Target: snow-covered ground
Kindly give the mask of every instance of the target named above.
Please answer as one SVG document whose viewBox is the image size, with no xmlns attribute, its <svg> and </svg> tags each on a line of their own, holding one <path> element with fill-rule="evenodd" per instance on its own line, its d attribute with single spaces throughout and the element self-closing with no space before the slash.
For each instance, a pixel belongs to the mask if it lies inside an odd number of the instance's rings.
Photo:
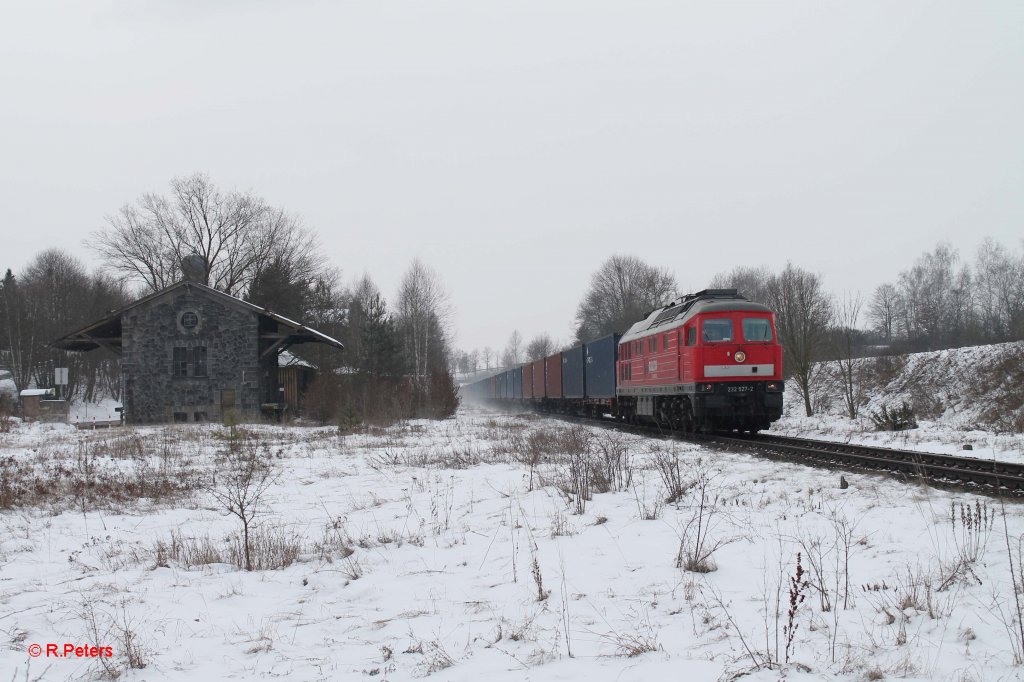
<svg viewBox="0 0 1024 682">
<path fill-rule="evenodd" d="M 69 413 L 69 420 L 74 423 L 107 422 L 121 419 L 119 413 L 116 408 L 122 407 L 120 401 L 107 398 L 93 402 L 79 401 L 73 401 L 70 406 Z"/>
<path fill-rule="evenodd" d="M 69 426 L 19 425 L 0 437 L 0 503 L 12 486 L 35 480 L 15 505 L 0 511 L 0 669 L 15 679 L 62 680 L 121 675 L 120 679 L 475 680 L 717 680 L 749 673 L 748 679 L 851 679 L 992 680 L 1024 677 L 1011 558 L 1018 573 L 1024 509 L 1016 504 L 960 494 L 873 475 L 845 473 L 845 490 L 837 473 L 539 418 L 466 408 L 453 421 L 412 423 L 341 437 L 334 429 L 249 427 L 272 453 L 276 477 L 257 518 L 265 558 L 297 553 L 286 567 L 246 572 L 231 564 L 225 537 L 237 537 L 240 525 L 210 493 L 224 487 L 227 430 L 218 426 L 170 426 L 80 433 Z M 111 646 L 111 658 L 46 657 L 46 644 Z M 587 476 L 597 492 L 582 502 L 575 493 Z M 686 492 L 666 503 L 675 476 Z M 119 481 L 105 501 L 89 494 Z M 32 644 L 43 646 L 44 656 L 29 656 Z M 695 573 L 679 563 L 713 569 Z"/>
<path fill-rule="evenodd" d="M 952 426 L 943 420 L 918 420 L 918 428 L 897 432 L 875 431 L 869 418 L 863 416 L 856 419 L 830 414 L 807 417 L 788 410 L 786 415 L 771 426 L 770 433 L 785 436 L 802 437 L 919 451 L 1024 463 L 1024 435 L 1013 433 L 1001 433 L 978 429 L 968 429 Z"/>
<path fill-rule="evenodd" d="M 772 425 L 771 431 L 780 435 L 799 436 L 1024 463 L 1024 436 L 1018 428 L 1024 418 L 1024 398 L 1021 394 L 1021 383 L 1024 379 L 1024 342 L 1016 342 L 918 353 L 902 356 L 869 358 L 857 361 L 854 372 L 858 414 L 854 420 L 846 416 L 842 382 L 837 378 L 835 363 L 821 363 L 816 367 L 818 379 L 813 397 L 815 416 L 806 418 L 803 402 L 793 381 L 787 382 L 784 418 Z M 911 406 L 917 415 L 918 428 L 898 432 L 877 432 L 870 416 L 885 407 L 891 409 L 904 404 Z"/>
</svg>

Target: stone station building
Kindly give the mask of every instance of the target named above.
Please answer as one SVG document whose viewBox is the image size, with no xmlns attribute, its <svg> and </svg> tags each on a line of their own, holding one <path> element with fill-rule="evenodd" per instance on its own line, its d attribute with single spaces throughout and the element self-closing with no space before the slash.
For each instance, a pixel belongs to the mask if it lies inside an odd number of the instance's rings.
<svg viewBox="0 0 1024 682">
<path fill-rule="evenodd" d="M 137 301 L 84 328 L 56 340 L 51 346 L 70 351 L 88 351 L 105 347 L 119 356 L 122 386 L 123 418 L 129 423 L 222 421 L 228 417 L 250 419 L 262 416 L 278 417 L 297 406 L 288 403 L 279 380 L 279 354 L 298 343 L 322 343 L 341 350 L 344 346 L 334 338 L 254 304 L 186 279 Z"/>
</svg>

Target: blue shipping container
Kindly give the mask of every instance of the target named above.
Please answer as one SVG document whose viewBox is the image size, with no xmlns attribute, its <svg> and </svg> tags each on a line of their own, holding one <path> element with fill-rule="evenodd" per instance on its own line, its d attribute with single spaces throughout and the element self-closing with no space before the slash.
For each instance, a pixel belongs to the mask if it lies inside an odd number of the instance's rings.
<svg viewBox="0 0 1024 682">
<path fill-rule="evenodd" d="M 591 399 L 601 399 L 614 398 L 616 394 L 616 366 L 618 343 L 621 336 L 613 334 L 585 344 L 584 350 L 585 356 L 585 380 L 586 398 Z"/>
<path fill-rule="evenodd" d="M 563 352 L 562 357 L 562 381 L 563 397 L 568 398 L 583 398 L 585 394 L 584 359 L 584 346 L 579 346 Z"/>
</svg>

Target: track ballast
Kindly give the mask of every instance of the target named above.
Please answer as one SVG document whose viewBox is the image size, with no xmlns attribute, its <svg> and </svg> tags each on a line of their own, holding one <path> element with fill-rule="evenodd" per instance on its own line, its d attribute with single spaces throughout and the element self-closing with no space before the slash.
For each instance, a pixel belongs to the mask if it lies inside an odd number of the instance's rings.
<svg viewBox="0 0 1024 682">
<path fill-rule="evenodd" d="M 861 445 L 764 434 L 749 436 L 711 434 L 700 439 L 727 445 L 738 445 L 773 456 L 820 464 L 891 473 L 916 480 L 924 479 L 945 486 L 953 486 L 988 494 L 1008 494 L 1024 497 L 1024 465 L 1001 461 Z"/>
<path fill-rule="evenodd" d="M 653 426 L 635 426 L 607 420 L 594 420 L 575 417 L 571 420 L 602 424 L 628 432 L 742 449 L 773 458 L 780 458 L 811 465 L 848 468 L 856 470 L 892 474 L 908 480 L 920 481 L 925 480 L 937 486 L 959 488 L 982 494 L 1024 497 L 1024 465 L 1000 461 L 820 440 L 782 436 L 768 433 L 747 434 L 686 434 Z"/>
</svg>

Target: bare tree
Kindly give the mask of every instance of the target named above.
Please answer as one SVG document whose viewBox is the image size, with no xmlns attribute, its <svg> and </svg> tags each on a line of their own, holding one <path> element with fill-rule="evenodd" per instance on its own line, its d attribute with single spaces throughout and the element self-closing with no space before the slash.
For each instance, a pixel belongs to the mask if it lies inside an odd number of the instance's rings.
<svg viewBox="0 0 1024 682">
<path fill-rule="evenodd" d="M 242 525 L 245 568 L 248 572 L 253 570 L 250 542 L 251 534 L 257 516 L 261 513 L 266 493 L 276 480 L 274 461 L 265 443 L 250 436 L 231 442 L 226 453 L 225 465 L 210 490 L 213 497 L 227 513 L 238 518 Z"/>
<path fill-rule="evenodd" d="M 901 298 L 896 287 L 888 282 L 877 287 L 871 299 L 868 309 L 868 318 L 871 322 L 874 329 L 886 343 L 890 343 L 894 337 L 900 317 L 900 311 L 902 304 Z"/>
<path fill-rule="evenodd" d="M 414 415 L 433 418 L 445 418 L 453 414 L 459 405 L 458 391 L 450 370 L 450 322 L 452 311 L 447 293 L 438 275 L 416 258 L 405 273 L 400 286 L 397 302 L 397 324 L 404 346 L 404 357 L 409 359 L 413 382 Z"/>
<path fill-rule="evenodd" d="M 546 358 L 554 353 L 555 345 L 550 336 L 546 333 L 542 333 L 531 340 L 527 346 L 526 351 L 527 359 L 532 362 Z"/>
<path fill-rule="evenodd" d="M 768 300 L 770 283 L 773 273 L 765 266 L 758 267 L 739 266 L 727 273 L 721 273 L 715 276 L 708 287 L 721 289 L 734 288 L 742 295 L 755 302 L 763 303 Z"/>
<path fill-rule="evenodd" d="M 806 416 L 813 416 L 812 389 L 815 382 L 816 363 L 827 341 L 832 317 L 832 304 L 829 295 L 823 291 L 820 276 L 803 270 L 789 263 L 781 273 L 771 278 L 767 303 L 777 314 L 780 341 L 784 348 L 786 366 L 793 379 L 804 402 Z"/>
<path fill-rule="evenodd" d="M 989 342 L 1018 339 L 1024 336 L 1024 255 L 1016 258 L 1007 248 L 987 237 L 978 249 L 974 270 L 976 301 L 980 326 L 980 339 Z"/>
<path fill-rule="evenodd" d="M 134 205 L 127 204 L 107 220 L 109 226 L 93 234 L 89 244 L 109 268 L 128 279 L 140 282 L 150 291 L 160 290 L 180 279 L 180 262 L 188 255 L 197 254 L 203 258 L 207 272 L 206 284 L 234 296 L 245 291 L 258 273 L 276 258 L 285 260 L 297 270 L 308 270 L 323 262 L 314 234 L 302 227 L 296 217 L 270 205 L 252 193 L 223 192 L 204 175 L 197 174 L 172 180 L 170 197 L 150 193 L 143 195 Z"/>
<path fill-rule="evenodd" d="M 484 367 L 487 371 L 491 369 L 491 361 L 494 355 L 493 350 L 489 346 L 485 346 L 482 351 L 481 356 L 482 360 L 484 363 Z"/>
<path fill-rule="evenodd" d="M 503 355 L 503 362 L 506 367 L 512 367 L 518 365 L 522 359 L 522 349 L 523 339 L 521 334 L 518 330 L 514 330 L 510 335 L 506 348 Z"/>
<path fill-rule="evenodd" d="M 672 297 L 676 289 L 676 281 L 673 275 L 666 270 L 654 267 L 633 256 L 615 255 L 605 261 L 592 276 L 589 286 L 577 310 L 576 317 L 576 334 L 578 342 L 584 342 L 615 332 L 623 332 L 645 315 Z"/>
<path fill-rule="evenodd" d="M 862 304 L 862 298 L 859 292 L 855 293 L 847 292 L 835 307 L 833 340 L 835 347 L 836 359 L 834 363 L 843 393 L 847 416 L 852 419 L 857 418 L 861 397 L 861 383 L 858 370 L 859 365 L 856 360 L 859 354 L 859 342 L 861 335 L 857 328 Z"/>
<path fill-rule="evenodd" d="M 970 299 L 969 294 L 969 273 L 964 269 L 956 270 L 959 259 L 957 252 L 949 244 L 941 243 L 933 251 L 922 255 L 911 269 L 900 273 L 899 284 L 904 300 L 908 339 L 924 349 L 937 349 L 962 340 L 969 320 Z"/>
<path fill-rule="evenodd" d="M 452 363 L 452 370 L 457 372 L 465 376 L 471 372 L 470 365 L 470 356 L 468 352 L 460 350 L 453 354 Z"/>
<path fill-rule="evenodd" d="M 415 377 L 426 378 L 433 367 L 447 367 L 448 337 L 448 326 L 452 312 L 448 295 L 438 274 L 418 259 L 414 259 L 402 279 L 397 299 L 398 321 L 403 333 L 408 356 L 412 361 L 412 370 Z"/>
</svg>

